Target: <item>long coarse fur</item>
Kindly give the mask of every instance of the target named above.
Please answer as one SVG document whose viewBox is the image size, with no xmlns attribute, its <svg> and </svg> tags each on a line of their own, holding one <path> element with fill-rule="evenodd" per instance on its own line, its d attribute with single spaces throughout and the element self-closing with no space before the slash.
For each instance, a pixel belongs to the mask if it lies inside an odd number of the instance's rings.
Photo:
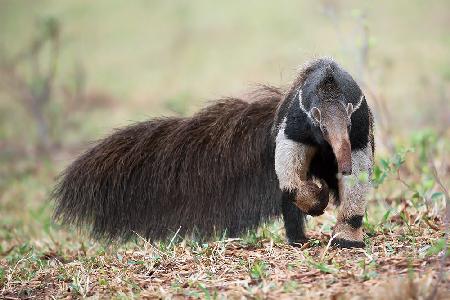
<svg viewBox="0 0 450 300">
<path fill-rule="evenodd" d="M 330 145 L 325 141 L 318 126 L 314 125 L 305 109 L 310 109 L 321 101 L 317 96 L 318 89 L 329 77 L 329 71 L 333 74 L 334 81 L 345 102 L 360 107 L 351 117 L 352 129 L 350 133 L 351 150 L 363 149 L 373 142 L 371 115 L 365 100 L 361 102 L 362 92 L 351 76 L 330 59 L 319 59 L 305 65 L 291 86 L 285 90 L 269 87 L 261 87 L 243 99 L 231 98 L 220 100 L 191 117 L 185 118 L 161 118 L 135 124 L 120 130 L 101 141 L 71 164 L 61 176 L 52 196 L 56 203 L 55 217 L 64 223 L 90 227 L 92 234 L 95 238 L 110 240 L 126 240 L 136 233 L 152 240 L 164 239 L 175 234 L 197 233 L 199 237 L 208 238 L 215 234 L 222 234 L 225 229 L 230 236 L 235 236 L 260 224 L 263 220 L 283 214 L 287 237 L 291 243 L 304 240 L 304 214 L 295 204 L 295 193 L 282 192 L 275 168 L 275 138 L 280 131 L 280 124 L 284 120 L 285 126 L 283 133 L 288 141 L 302 147 L 314 147 L 317 151 L 309 167 L 308 176 L 324 180 L 335 197 L 339 199 L 339 188 L 337 178 L 337 160 Z M 300 90 L 304 95 L 301 104 L 298 97 Z"/>
<path fill-rule="evenodd" d="M 119 130 L 99 143 L 80 157 L 66 169 L 54 191 L 53 197 L 56 201 L 55 217 L 67 224 L 89 225 L 95 238 L 111 240 L 118 239 L 126 240 L 135 233 L 154 240 L 162 239 L 172 235 L 177 231 L 181 234 L 194 232 L 205 238 L 224 231 L 233 236 L 256 226 L 263 220 L 280 214 L 281 193 L 273 166 L 274 144 L 272 130 L 278 106 L 284 94 L 276 88 L 262 87 L 243 100 L 231 98 L 219 101 L 189 118 L 161 118 L 135 124 Z"/>
</svg>

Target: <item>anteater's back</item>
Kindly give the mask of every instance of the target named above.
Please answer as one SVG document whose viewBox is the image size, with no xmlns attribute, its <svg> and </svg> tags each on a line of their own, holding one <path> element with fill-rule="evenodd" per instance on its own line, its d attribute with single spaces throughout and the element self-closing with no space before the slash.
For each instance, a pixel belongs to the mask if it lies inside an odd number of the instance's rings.
<svg viewBox="0 0 450 300">
<path fill-rule="evenodd" d="M 274 170 L 273 146 L 274 142 L 271 133 L 277 107 L 283 96 L 277 89 L 264 88 L 250 96 L 251 103 L 236 99 L 226 99 L 208 107 L 192 117 L 156 119 L 131 125 L 102 140 L 95 146 L 80 157 L 64 171 L 53 194 L 57 207 L 54 215 L 65 223 L 91 226 L 94 237 L 107 239 L 128 238 L 135 233 L 154 240 L 171 236 L 180 228 L 180 234 L 197 232 L 203 237 L 209 237 L 226 229 L 229 235 L 235 235 L 246 229 L 257 226 L 262 219 L 279 214 L 281 194 Z"/>
</svg>

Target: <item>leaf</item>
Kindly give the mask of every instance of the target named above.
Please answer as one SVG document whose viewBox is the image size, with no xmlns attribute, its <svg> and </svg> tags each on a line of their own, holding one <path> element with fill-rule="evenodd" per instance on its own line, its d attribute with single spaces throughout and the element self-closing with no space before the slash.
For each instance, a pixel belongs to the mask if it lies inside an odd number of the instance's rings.
<svg viewBox="0 0 450 300">
<path fill-rule="evenodd" d="M 387 222 L 388 219 L 392 210 L 393 209 L 388 209 L 384 214 L 380 223 L 382 224 L 386 222 Z"/>
<path fill-rule="evenodd" d="M 100 278 L 98 281 L 99 285 L 104 286 L 108 285 L 107 284 L 107 280 L 103 278 Z"/>
<path fill-rule="evenodd" d="M 442 192 L 436 192 L 431 195 L 431 199 L 434 201 L 438 201 L 439 199 L 444 197 L 444 193 Z"/>
<path fill-rule="evenodd" d="M 385 160 L 386 159 L 381 159 L 380 162 L 384 169 L 386 170 L 390 170 L 389 161 Z"/>
<path fill-rule="evenodd" d="M 320 271 L 324 273 L 327 273 L 332 274 L 336 272 L 337 271 L 333 269 L 329 267 L 329 266 L 322 262 L 317 262 L 319 263 L 314 262 L 310 262 L 311 265 Z"/>
<path fill-rule="evenodd" d="M 438 240 L 427 250 L 427 255 L 430 256 L 436 255 L 438 254 L 445 249 L 446 243 L 446 239 L 444 238 L 442 238 Z M 446 250 L 449 251 L 450 251 L 450 250 Z M 448 256 L 448 251 L 447 254 Z"/>
<path fill-rule="evenodd" d="M 255 261 L 252 266 L 250 270 L 250 275 L 252 279 L 258 280 L 263 278 L 266 277 L 266 271 L 268 267 L 266 263 L 262 261 Z"/>
<path fill-rule="evenodd" d="M 208 300 L 211 299 L 211 295 L 209 291 L 205 286 L 204 284 L 199 284 L 199 287 L 205 295 L 205 298 L 203 298 Z"/>
<path fill-rule="evenodd" d="M 403 163 L 405 162 L 405 158 L 402 154 L 398 153 L 394 156 L 394 158 L 392 162 L 396 170 L 400 168 Z"/>
<path fill-rule="evenodd" d="M 377 187 L 383 183 L 387 175 L 386 172 L 381 169 L 380 166 L 376 165 L 373 170 L 372 176 L 372 180 L 375 186 L 376 187 Z"/>
</svg>

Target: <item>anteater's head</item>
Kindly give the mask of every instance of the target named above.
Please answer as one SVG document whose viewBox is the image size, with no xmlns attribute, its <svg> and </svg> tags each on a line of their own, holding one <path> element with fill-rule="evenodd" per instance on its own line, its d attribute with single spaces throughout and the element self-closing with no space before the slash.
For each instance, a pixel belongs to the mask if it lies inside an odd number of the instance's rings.
<svg viewBox="0 0 450 300">
<path fill-rule="evenodd" d="M 349 74 L 338 66 L 334 61 L 328 60 L 323 60 L 318 62 L 315 67 L 308 70 L 301 86 L 298 87 L 295 101 L 298 101 L 301 113 L 307 117 L 312 134 L 311 138 L 312 142 L 321 145 L 327 145 L 331 146 L 336 158 L 339 173 L 349 176 L 352 172 L 352 167 L 350 134 L 352 130 L 352 115 L 361 107 L 364 97 L 358 85 Z"/>
</svg>

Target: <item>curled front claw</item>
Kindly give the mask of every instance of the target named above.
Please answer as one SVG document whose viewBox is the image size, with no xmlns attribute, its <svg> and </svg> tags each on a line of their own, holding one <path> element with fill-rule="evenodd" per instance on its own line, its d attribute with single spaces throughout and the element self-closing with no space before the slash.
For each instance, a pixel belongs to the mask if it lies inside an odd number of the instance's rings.
<svg viewBox="0 0 450 300">
<path fill-rule="evenodd" d="M 327 185 L 325 181 L 321 179 L 320 182 L 320 187 L 315 183 L 312 180 L 304 181 L 301 187 L 297 192 L 296 196 L 295 201 L 296 206 L 306 214 L 314 216 L 318 216 L 324 213 L 324 211 L 328 204 L 329 200 L 329 190 Z"/>
</svg>

